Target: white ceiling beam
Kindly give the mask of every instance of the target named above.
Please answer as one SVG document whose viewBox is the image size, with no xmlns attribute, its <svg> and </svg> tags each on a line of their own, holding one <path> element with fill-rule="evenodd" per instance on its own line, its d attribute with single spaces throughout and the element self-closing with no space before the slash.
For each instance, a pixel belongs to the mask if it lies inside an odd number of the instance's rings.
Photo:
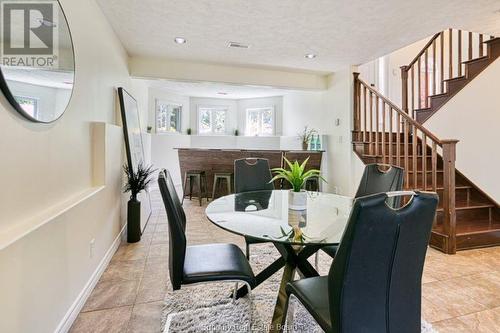
<svg viewBox="0 0 500 333">
<path fill-rule="evenodd" d="M 211 64 L 159 58 L 135 57 L 129 58 L 129 71 L 131 76 L 135 78 L 150 79 L 163 79 L 185 81 L 197 81 L 214 82 L 239 85 L 250 85 L 265 86 L 288 89 L 313 90 L 323 90 L 327 88 L 327 76 L 323 73 L 292 71 L 253 67 L 234 66 L 217 64 Z"/>
</svg>

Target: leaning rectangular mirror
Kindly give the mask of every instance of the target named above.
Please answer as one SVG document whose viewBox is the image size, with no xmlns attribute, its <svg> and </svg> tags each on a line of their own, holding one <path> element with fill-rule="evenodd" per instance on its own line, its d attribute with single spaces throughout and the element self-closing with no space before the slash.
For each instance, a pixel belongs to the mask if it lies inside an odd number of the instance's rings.
<svg viewBox="0 0 500 333">
<path fill-rule="evenodd" d="M 73 44 L 68 24 L 59 2 L 55 0 L 22 1 L 18 0 L 0 0 L 1 25 L 0 44 L 0 88 L 12 106 L 24 117 L 35 122 L 50 123 L 61 117 L 70 101 L 74 85 L 75 67 Z"/>
</svg>

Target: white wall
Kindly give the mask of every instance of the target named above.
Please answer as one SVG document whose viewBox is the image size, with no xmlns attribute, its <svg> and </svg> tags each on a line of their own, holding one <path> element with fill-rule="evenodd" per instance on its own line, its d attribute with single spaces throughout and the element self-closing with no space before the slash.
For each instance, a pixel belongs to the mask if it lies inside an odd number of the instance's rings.
<svg viewBox="0 0 500 333">
<path fill-rule="evenodd" d="M 500 76 L 500 60 L 497 60 L 476 77 L 463 89 L 449 101 L 425 123 L 426 127 L 441 139 L 458 139 L 456 167 L 467 177 L 497 202 L 500 202 L 500 179 L 497 175 L 500 158 L 498 151 L 498 142 L 500 142 L 500 133 L 499 129 L 500 119 L 500 101 L 498 83 Z"/>
<path fill-rule="evenodd" d="M 335 192 L 344 195 L 354 195 L 360 180 L 364 167 L 363 162 L 354 154 L 352 146 L 351 133 L 353 120 L 352 111 L 352 106 L 353 72 L 355 68 L 347 67 L 332 74 L 329 78 L 329 89 L 324 93 L 323 100 L 324 105 L 323 114 L 323 120 L 326 125 L 327 143 L 328 150 L 326 155 L 328 168 L 327 175 L 328 184 L 325 185 L 325 190 L 329 192 Z M 339 119 L 339 126 L 335 125 L 335 119 Z"/>
<path fill-rule="evenodd" d="M 39 120 L 45 121 L 53 119 L 55 111 L 58 111 L 62 109 L 62 105 L 66 106 L 70 93 L 71 95 L 71 90 L 37 85 L 16 81 L 7 81 L 10 89 L 20 96 L 23 97 L 30 97 L 38 100 Z"/>
<path fill-rule="evenodd" d="M 320 91 L 316 92 L 297 91 L 292 93 L 286 94 L 283 98 L 283 135 L 288 136 L 297 136 L 298 133 L 301 133 L 306 125 L 310 128 L 314 128 L 320 133 L 324 134 L 330 132 L 333 125 L 333 119 L 325 107 L 323 100 L 325 92 Z"/>
<path fill-rule="evenodd" d="M 0 234 L 3 238 L 0 253 L 0 314 L 0 332 L 54 332 L 98 266 L 120 231 L 121 167 L 123 148 L 121 128 L 110 125 L 117 122 L 117 109 L 116 86 L 123 86 L 132 90 L 129 79 L 126 53 L 94 0 L 60 0 L 67 16 L 75 45 L 76 67 L 75 91 L 67 111 L 59 121 L 49 125 L 31 123 L 18 115 L 0 94 L 0 153 L 2 160 L 0 179 L 4 190 L 0 191 Z M 101 135 L 93 135 L 92 122 L 104 122 Z M 89 241 L 95 237 L 94 257 L 89 258 Z M 104 160 L 104 167 L 96 167 L 98 160 Z"/>
</svg>

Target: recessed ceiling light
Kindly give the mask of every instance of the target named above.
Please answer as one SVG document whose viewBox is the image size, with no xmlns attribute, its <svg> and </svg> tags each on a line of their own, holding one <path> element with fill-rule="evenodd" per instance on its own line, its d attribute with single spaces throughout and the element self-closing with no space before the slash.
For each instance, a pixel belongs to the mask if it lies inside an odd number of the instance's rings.
<svg viewBox="0 0 500 333">
<path fill-rule="evenodd" d="M 175 43 L 179 44 L 183 44 L 187 42 L 185 38 L 179 37 L 175 37 L 174 40 Z"/>
<path fill-rule="evenodd" d="M 242 48 L 247 49 L 251 46 L 249 45 L 238 42 L 229 42 L 228 45 L 228 47 L 233 48 Z"/>
<path fill-rule="evenodd" d="M 317 57 L 317 55 L 315 54 L 310 53 L 308 54 L 307 55 L 306 53 L 305 58 L 309 59 L 313 59 Z"/>
<path fill-rule="evenodd" d="M 217 92 L 218 95 L 228 95 L 228 93 L 226 92 Z"/>
</svg>

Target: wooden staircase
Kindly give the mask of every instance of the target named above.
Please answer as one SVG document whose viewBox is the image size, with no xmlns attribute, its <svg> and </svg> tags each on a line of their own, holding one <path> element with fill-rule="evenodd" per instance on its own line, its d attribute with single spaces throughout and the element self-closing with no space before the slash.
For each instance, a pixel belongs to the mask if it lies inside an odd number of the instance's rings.
<svg viewBox="0 0 500 333">
<path fill-rule="evenodd" d="M 500 56 L 500 38 L 459 30 L 448 29 L 448 30 L 435 34 L 411 62 L 406 66 L 401 66 L 402 88 L 402 109 L 422 124 L 442 107 L 450 99 Z"/>
<path fill-rule="evenodd" d="M 405 170 L 405 189 L 432 191 L 437 192 L 440 198 L 440 203 L 432 233 L 430 245 L 446 253 L 453 254 L 460 250 L 497 245 L 500 245 L 500 206 L 490 198 L 455 168 L 456 140 L 440 140 L 412 117 L 359 78 L 359 73 L 354 73 L 354 115 L 353 148 L 357 155 L 366 163 L 382 163 L 400 166 Z"/>
</svg>

